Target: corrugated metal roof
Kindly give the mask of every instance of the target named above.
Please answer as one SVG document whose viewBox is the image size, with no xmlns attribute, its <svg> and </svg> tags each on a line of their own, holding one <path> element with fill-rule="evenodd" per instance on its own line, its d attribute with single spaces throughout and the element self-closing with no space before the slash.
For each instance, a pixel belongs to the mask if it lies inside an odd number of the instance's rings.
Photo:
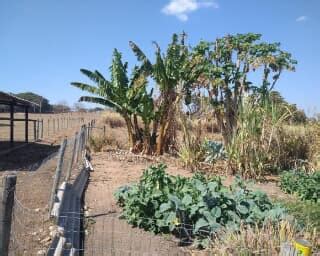
<svg viewBox="0 0 320 256">
<path fill-rule="evenodd" d="M 26 100 L 23 99 L 13 95 L 14 94 L 11 94 L 0 91 L 0 104 L 4 104 L 9 105 L 13 103 L 14 105 L 25 106 L 39 106 L 39 104 Z"/>
</svg>

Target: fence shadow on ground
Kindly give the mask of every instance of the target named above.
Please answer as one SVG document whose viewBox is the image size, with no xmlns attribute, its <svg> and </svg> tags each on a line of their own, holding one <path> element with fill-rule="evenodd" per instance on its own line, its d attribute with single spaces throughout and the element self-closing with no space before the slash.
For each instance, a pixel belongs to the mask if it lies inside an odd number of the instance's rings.
<svg viewBox="0 0 320 256">
<path fill-rule="evenodd" d="M 37 169 L 35 168 L 29 168 L 33 166 L 40 162 L 46 158 L 50 155 L 58 151 L 60 145 L 51 145 L 40 143 L 34 143 L 26 144 L 23 142 L 15 142 L 16 149 L 4 154 L 0 155 L 0 172 L 6 170 L 4 171 L 9 171 L 16 170 L 14 171 L 24 170 Z M 2 144 L 7 142 L 1 142 L 1 148 Z"/>
</svg>

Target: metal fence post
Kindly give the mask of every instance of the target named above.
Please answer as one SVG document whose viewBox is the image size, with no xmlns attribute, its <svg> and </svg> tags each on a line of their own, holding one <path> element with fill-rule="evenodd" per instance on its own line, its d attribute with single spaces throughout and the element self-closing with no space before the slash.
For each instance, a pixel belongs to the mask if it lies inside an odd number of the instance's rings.
<svg viewBox="0 0 320 256">
<path fill-rule="evenodd" d="M 14 203 L 14 196 L 15 192 L 16 180 L 17 179 L 16 175 L 8 175 L 4 177 L 3 176 L 2 182 L 0 185 L 0 255 L 7 256 L 9 251 L 9 248 L 11 229 L 12 211 Z"/>
<path fill-rule="evenodd" d="M 74 138 L 72 153 L 71 159 L 69 163 L 66 177 L 66 182 L 68 182 L 70 178 L 73 164 L 75 156 L 76 147 L 78 138 L 78 134 L 76 131 Z"/>
<path fill-rule="evenodd" d="M 58 187 L 61 174 L 62 170 L 63 160 L 66 147 L 67 143 L 67 139 L 64 139 L 61 144 L 59 151 L 58 160 L 55 175 L 51 193 L 49 205 L 49 219 L 50 217 L 52 208 L 55 201 L 56 191 Z"/>
</svg>

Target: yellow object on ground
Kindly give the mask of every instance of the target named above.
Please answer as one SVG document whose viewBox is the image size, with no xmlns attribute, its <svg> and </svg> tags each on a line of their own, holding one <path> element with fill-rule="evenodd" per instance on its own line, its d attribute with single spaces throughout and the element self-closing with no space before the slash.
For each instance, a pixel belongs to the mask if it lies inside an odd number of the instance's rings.
<svg viewBox="0 0 320 256">
<path fill-rule="evenodd" d="M 296 250 L 304 256 L 311 256 L 311 247 L 312 247 L 310 243 L 308 241 L 301 239 L 299 239 L 294 241 L 294 246 Z"/>
</svg>

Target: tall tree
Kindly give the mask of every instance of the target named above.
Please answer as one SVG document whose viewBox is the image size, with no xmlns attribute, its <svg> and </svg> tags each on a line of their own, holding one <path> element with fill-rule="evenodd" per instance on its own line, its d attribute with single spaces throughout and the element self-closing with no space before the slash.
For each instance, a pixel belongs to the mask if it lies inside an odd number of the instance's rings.
<svg viewBox="0 0 320 256">
<path fill-rule="evenodd" d="M 216 39 L 213 43 L 202 41 L 194 49 L 206 64 L 207 68 L 205 69 L 201 82 L 207 90 L 215 109 L 215 115 L 222 131 L 225 143 L 228 143 L 236 130 L 237 124 L 237 119 L 239 108 L 245 95 L 252 93 L 258 93 L 261 98 L 265 97 L 274 87 L 280 76 L 284 70 L 288 70 L 293 71 L 297 62 L 291 58 L 291 54 L 280 49 L 280 43 L 268 43 L 260 41 L 262 35 L 258 34 L 249 33 L 243 34 L 229 35 Z M 260 82 L 253 84 L 250 80 L 250 74 L 254 72 L 262 75 Z"/>
</svg>

